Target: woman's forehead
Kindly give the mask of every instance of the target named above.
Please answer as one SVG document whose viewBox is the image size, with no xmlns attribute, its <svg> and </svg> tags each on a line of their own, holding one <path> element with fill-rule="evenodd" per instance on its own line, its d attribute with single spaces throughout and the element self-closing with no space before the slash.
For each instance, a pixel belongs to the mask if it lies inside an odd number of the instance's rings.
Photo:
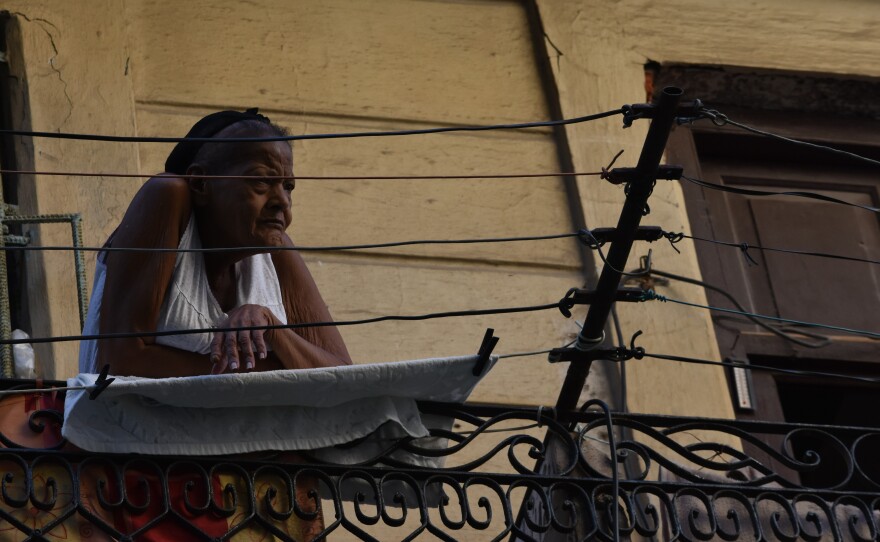
<svg viewBox="0 0 880 542">
<path fill-rule="evenodd" d="M 263 163 L 269 165 L 292 166 L 292 148 L 285 142 L 276 142 L 254 142 L 234 143 L 228 144 L 228 148 L 221 149 L 226 156 L 226 163 L 256 162 Z"/>
<path fill-rule="evenodd" d="M 292 151 L 289 145 L 285 142 L 252 142 L 235 145 L 231 152 L 234 160 L 255 161 L 271 164 L 280 163 L 280 165 L 292 165 Z"/>
</svg>

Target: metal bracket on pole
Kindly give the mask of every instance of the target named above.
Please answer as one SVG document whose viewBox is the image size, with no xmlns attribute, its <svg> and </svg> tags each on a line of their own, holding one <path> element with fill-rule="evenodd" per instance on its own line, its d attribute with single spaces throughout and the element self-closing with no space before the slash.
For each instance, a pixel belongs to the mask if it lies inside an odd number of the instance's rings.
<svg viewBox="0 0 880 542">
<path fill-rule="evenodd" d="M 604 178 L 613 184 L 622 184 L 630 182 L 637 179 L 639 174 L 638 168 L 614 168 L 605 173 Z M 676 165 L 661 165 L 658 169 L 655 180 L 680 180 L 683 173 L 683 167 Z"/>
<path fill-rule="evenodd" d="M 559 302 L 558 307 L 561 313 L 567 318 L 572 317 L 571 310 L 575 305 L 592 305 L 600 295 L 597 291 L 583 289 L 571 288 Z M 620 288 L 615 295 L 614 301 L 631 302 L 640 302 L 645 301 L 645 291 L 638 288 Z"/>
<path fill-rule="evenodd" d="M 583 352 L 596 346 L 601 340 L 611 308 L 618 295 L 618 288 L 634 241 L 649 197 L 660 170 L 660 163 L 671 128 L 679 111 L 678 106 L 683 90 L 673 87 L 667 87 L 661 92 L 655 105 L 639 110 L 640 118 L 648 117 L 652 119 L 635 171 L 631 175 L 625 202 L 616 227 L 616 238 L 608 252 L 606 261 L 595 289 L 596 294 L 574 348 Z M 570 365 L 555 408 L 559 411 L 570 411 L 577 407 L 590 367 L 590 361 Z"/>
<path fill-rule="evenodd" d="M 589 235 L 584 230 L 581 240 L 585 238 L 590 241 L 594 241 L 602 245 L 609 242 L 613 243 L 618 241 L 620 237 L 616 228 L 596 228 L 588 231 Z M 652 242 L 663 238 L 664 231 L 658 226 L 640 226 L 636 232 L 634 240 L 647 241 Z"/>
</svg>

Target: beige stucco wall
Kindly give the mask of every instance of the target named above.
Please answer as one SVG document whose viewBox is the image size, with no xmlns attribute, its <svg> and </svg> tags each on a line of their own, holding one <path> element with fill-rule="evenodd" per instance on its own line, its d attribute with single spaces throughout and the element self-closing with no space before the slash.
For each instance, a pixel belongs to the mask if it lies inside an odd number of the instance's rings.
<svg viewBox="0 0 880 542">
<path fill-rule="evenodd" d="M 15 16 L 21 36 L 20 55 L 10 55 L 12 72 L 28 83 L 21 114 L 35 130 L 178 136 L 200 115 L 219 108 L 258 106 L 297 133 L 502 122 L 547 118 L 545 99 L 534 63 L 524 9 L 515 2 L 490 1 L 296 2 L 154 2 L 97 0 L 84 4 L 47 0 L 2 3 Z M 872 2 L 758 2 L 746 8 L 721 2 L 605 2 L 541 0 L 538 4 L 547 36 L 563 54 L 551 62 L 566 116 L 590 113 L 644 100 L 642 66 L 646 59 L 878 76 L 878 10 Z M 572 241 L 544 243 L 410 248 L 370 252 L 309 255 L 310 265 L 334 314 L 340 319 L 553 301 L 580 280 Z M 301 181 L 296 193 L 294 235 L 299 243 L 312 245 L 420 238 L 497 236 L 568 231 L 570 222 L 559 180 L 520 181 Z M 557 170 L 554 143 L 547 130 L 404 138 L 298 142 L 295 146 L 298 175 L 434 174 Z M 574 333 L 573 323 L 551 313 L 353 327 L 343 331 L 358 362 L 404 359 L 474 351 L 486 326 L 497 328 L 500 353 L 556 346 Z M 729 416 L 722 372 L 711 368 L 640 363 L 630 365 L 630 404 L 634 410 Z M 25 184 L 24 212 L 83 212 L 88 245 L 100 244 L 115 225 L 140 182 L 133 180 L 40 177 Z M 35 170 L 158 172 L 169 146 L 115 144 L 39 139 L 31 153 Z M 626 333 L 643 328 L 648 350 L 712 358 L 717 356 L 707 314 L 667 304 L 620 307 Z M 76 334 L 78 326 L 71 257 L 61 252 L 32 258 L 34 336 Z M 502 364 L 476 393 L 478 400 L 553 403 L 565 368 L 531 358 Z M 596 170 L 621 148 L 627 150 L 619 164 L 635 163 L 647 123 L 622 131 L 616 119 L 568 127 L 576 170 Z M 587 177 L 579 182 L 590 227 L 614 225 L 622 200 L 622 190 Z M 688 230 L 679 186 L 662 182 L 656 190 L 648 223 L 674 230 Z M 44 377 L 65 377 L 75 372 L 75 342 L 39 348 Z M 660 243 L 654 247 L 658 267 L 698 277 L 695 254 L 685 246 L 681 256 Z M 62 225 L 38 229 L 41 244 L 66 244 L 68 233 Z M 664 293 L 696 301 L 704 300 L 699 289 L 675 286 Z"/>
<path fill-rule="evenodd" d="M 256 106 L 297 133 L 308 133 L 543 119 L 547 114 L 522 7 L 513 2 L 407 2 L 379 3 L 266 1 L 243 9 L 238 3 L 110 2 L 77 10 L 65 2 L 6 6 L 23 21 L 22 72 L 27 76 L 30 124 L 36 130 L 179 136 L 201 115 L 221 108 Z M 579 280 L 573 240 L 552 242 L 460 247 L 418 247 L 370 252 L 309 255 L 307 261 L 337 319 L 553 302 Z M 570 231 L 569 220 L 559 179 L 425 182 L 300 181 L 297 188 L 293 234 L 298 243 L 316 245 L 421 238 L 487 237 Z M 382 175 L 557 171 L 554 143 L 547 130 L 406 138 L 296 143 L 298 175 Z M 575 324 L 550 311 L 544 313 L 352 327 L 342 331 L 357 362 L 385 361 L 476 352 L 485 327 L 494 327 L 502 340 L 499 351 L 510 352 L 557 346 L 575 332 Z M 28 212 L 83 212 L 88 245 L 100 245 L 119 220 L 139 180 L 38 177 L 32 200 L 23 205 Z M 34 152 L 36 170 L 159 172 L 169 145 L 88 144 L 39 139 Z M 565 370 L 535 358 L 505 364 L 494 371 L 477 394 L 481 400 L 552 404 Z M 76 334 L 77 320 L 72 269 L 64 254 L 51 254 L 33 263 L 46 277 L 49 318 L 40 317 L 34 336 Z M 66 343 L 38 352 L 45 377 L 67 377 L 76 371 L 76 343 Z M 42 244 L 67 244 L 63 227 L 42 227 Z M 43 304 L 38 287 L 34 305 Z M 88 255 L 90 277 L 95 255 Z"/>
<path fill-rule="evenodd" d="M 127 68 L 128 57 L 125 21 L 118 16 L 122 4 L 116 0 L 89 1 L 87 10 L 78 2 L 28 0 L 3 2 L 0 9 L 11 11 L 9 67 L 20 86 L 13 113 L 22 122 L 36 130 L 126 135 L 136 132 L 131 76 Z M 82 212 L 84 219 L 84 242 L 88 245 L 101 244 L 131 199 L 135 186 L 97 178 L 37 176 L 23 178 L 20 204 L 22 214 Z M 80 330 L 72 253 L 55 252 L 28 256 L 30 308 L 35 326 L 30 331 L 33 336 L 78 335 Z M 39 171 L 99 171 L 136 172 L 138 167 L 138 148 L 133 145 L 46 139 L 25 140 L 21 166 Z M 77 365 L 77 342 L 36 345 L 41 374 L 48 378 L 63 378 L 71 375 Z M 70 226 L 56 224 L 29 229 L 37 245 L 71 245 Z M 88 259 L 91 278 L 94 255 Z"/>
<path fill-rule="evenodd" d="M 130 2 L 127 6 L 132 26 L 134 87 L 139 128 L 144 133 L 183 133 L 200 115 L 219 108 L 256 105 L 295 133 L 366 131 L 421 126 L 494 123 L 547 117 L 522 7 L 513 2 L 336 2 L 259 2 L 249 8 L 217 7 L 216 3 Z M 578 279 L 573 240 L 559 242 L 479 246 L 415 247 L 355 253 L 311 254 L 305 256 L 336 319 L 553 302 Z M 570 230 L 561 183 L 553 178 L 540 180 L 428 181 L 300 181 L 295 193 L 293 239 L 303 245 L 344 244 L 426 238 L 489 237 Z M 298 142 L 294 146 L 297 175 L 419 175 L 516 171 L 558 171 L 549 130 L 417 137 Z M 502 340 L 499 350 L 518 351 L 555 346 L 576 328 L 556 312 L 417 322 L 394 322 L 341 329 L 356 362 L 389 361 L 475 352 L 486 327 L 493 327 Z M 481 400 L 552 404 L 564 369 L 533 359 L 496 368 L 476 395 Z M 143 145 L 141 170 L 159 171 L 167 148 Z M 273 25 L 267 29 L 263 12 L 272 12 Z"/>
</svg>

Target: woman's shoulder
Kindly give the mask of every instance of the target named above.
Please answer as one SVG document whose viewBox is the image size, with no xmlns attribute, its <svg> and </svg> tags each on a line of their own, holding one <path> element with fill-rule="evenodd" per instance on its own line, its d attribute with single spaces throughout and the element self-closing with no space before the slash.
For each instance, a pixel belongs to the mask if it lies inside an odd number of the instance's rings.
<svg viewBox="0 0 880 542">
<path fill-rule="evenodd" d="M 182 231 L 189 219 L 192 205 L 191 194 L 187 180 L 167 173 L 162 173 L 149 179 L 141 188 L 132 203 L 133 206 L 140 199 L 140 204 L 152 207 L 167 218 L 177 217 Z"/>
<path fill-rule="evenodd" d="M 190 218 L 192 203 L 188 182 L 182 178 L 163 173 L 149 179 L 139 190 L 131 202 L 116 234 L 125 234 L 134 238 L 153 237 L 150 232 L 164 232 L 169 233 L 177 226 L 177 239 L 183 233 Z"/>
<path fill-rule="evenodd" d="M 166 173 L 162 173 L 147 180 L 142 186 L 135 197 L 133 204 L 139 200 L 144 200 L 140 203 L 150 203 L 175 207 L 181 206 L 185 203 L 188 209 L 190 205 L 190 193 L 188 184 L 185 179 Z"/>
</svg>

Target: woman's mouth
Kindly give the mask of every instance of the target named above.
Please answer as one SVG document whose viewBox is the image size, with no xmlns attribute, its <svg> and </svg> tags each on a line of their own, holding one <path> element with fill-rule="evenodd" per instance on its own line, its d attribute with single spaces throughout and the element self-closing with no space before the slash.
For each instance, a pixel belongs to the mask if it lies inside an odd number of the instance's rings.
<svg viewBox="0 0 880 542">
<path fill-rule="evenodd" d="M 284 222 L 280 220 L 274 219 L 270 219 L 264 220 L 259 221 L 260 224 L 270 228 L 282 230 L 282 231 L 286 230 L 286 226 Z"/>
</svg>

